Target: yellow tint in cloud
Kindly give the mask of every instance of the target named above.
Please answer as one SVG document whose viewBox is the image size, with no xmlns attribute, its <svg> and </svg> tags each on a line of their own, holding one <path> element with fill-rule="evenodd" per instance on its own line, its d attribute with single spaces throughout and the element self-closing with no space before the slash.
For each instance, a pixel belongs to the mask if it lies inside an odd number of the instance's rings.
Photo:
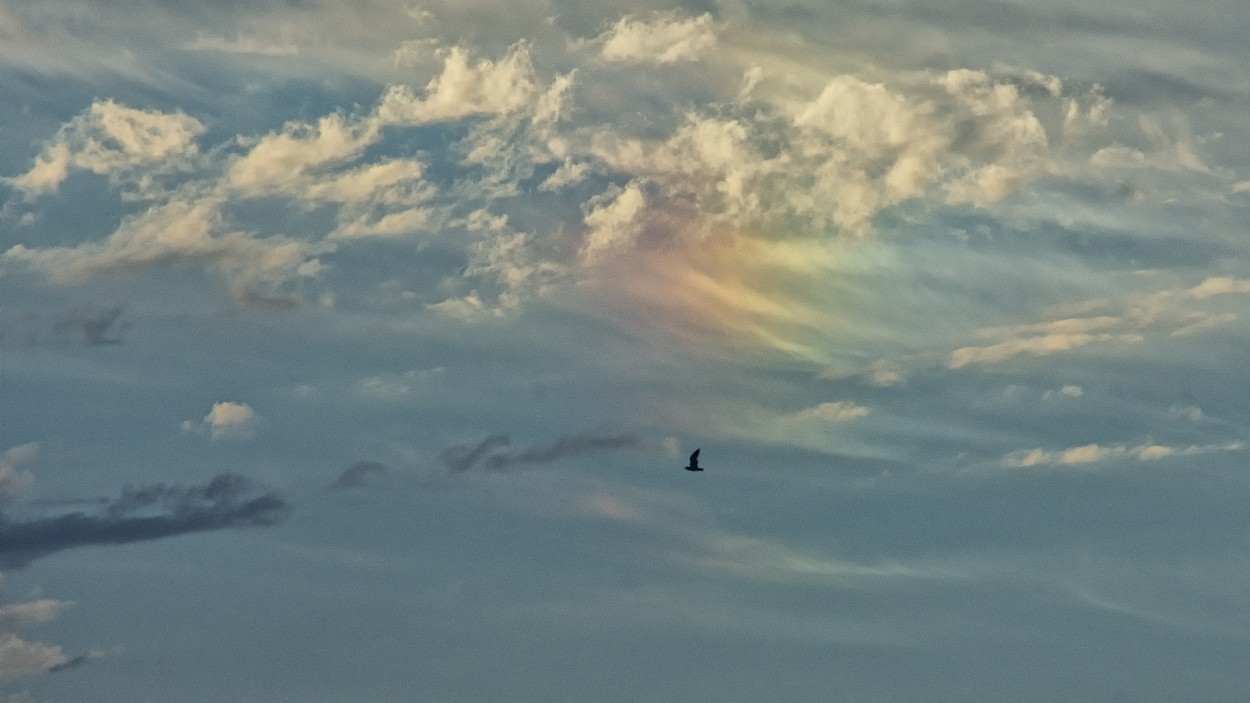
<svg viewBox="0 0 1250 703">
<path fill-rule="evenodd" d="M 671 344 L 673 340 L 714 355 L 770 354 L 778 353 L 812 363 L 826 364 L 837 351 L 830 347 L 840 325 L 835 287 L 828 284 L 838 276 L 839 262 L 854 255 L 856 243 L 799 239 L 775 240 L 737 231 L 721 231 L 700 239 L 625 252 L 604 262 L 578 287 L 584 301 L 599 314 L 658 344 Z"/>
</svg>

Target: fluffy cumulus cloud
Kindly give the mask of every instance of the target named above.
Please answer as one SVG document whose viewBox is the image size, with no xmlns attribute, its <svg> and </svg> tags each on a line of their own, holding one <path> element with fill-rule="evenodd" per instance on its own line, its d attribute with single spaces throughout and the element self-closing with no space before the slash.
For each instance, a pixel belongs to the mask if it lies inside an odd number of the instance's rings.
<svg viewBox="0 0 1250 703">
<path fill-rule="evenodd" d="M 85 170 L 117 179 L 139 168 L 154 170 L 187 166 L 186 160 L 195 156 L 198 150 L 194 140 L 205 131 L 203 123 L 181 112 L 168 113 L 127 107 L 112 100 L 94 102 L 87 111 L 62 127 L 56 138 L 47 144 L 30 171 L 9 180 L 12 185 L 33 195 L 55 191 L 74 169 Z"/>
<path fill-rule="evenodd" d="M 382 97 L 378 110 L 378 119 L 387 124 L 418 124 L 456 119 L 474 115 L 503 115 L 519 110 L 531 103 L 537 90 L 536 79 L 528 45 L 520 42 L 497 60 L 486 58 L 474 59 L 466 49 L 458 46 L 443 51 L 443 67 L 441 73 L 430 80 L 421 96 L 404 85 L 392 85 Z"/>
<path fill-rule="evenodd" d="M 641 18 L 630 15 L 622 17 L 607 31 L 597 39 L 601 44 L 601 56 L 608 61 L 623 61 L 662 64 L 696 60 L 716 44 L 716 30 L 710 13 L 694 17 L 684 17 L 676 12 L 658 12 L 650 16 Z"/>
<path fill-rule="evenodd" d="M 188 420 L 183 422 L 181 426 L 184 432 L 205 434 L 214 440 L 227 440 L 246 439 L 254 436 L 260 422 L 260 417 L 249 404 L 231 401 L 215 402 L 208 414 L 198 422 Z"/>
<path fill-rule="evenodd" d="M 281 190 L 289 187 L 310 169 L 347 160 L 357 155 L 377 138 L 378 123 L 373 120 L 354 120 L 336 113 L 321 118 L 312 124 L 298 122 L 288 123 L 282 131 L 268 134 L 253 143 L 247 153 L 233 162 L 227 172 L 226 179 L 229 186 L 253 193 L 262 194 L 270 189 Z"/>
<path fill-rule="evenodd" d="M 29 641 L 12 634 L 6 635 L 0 634 L 0 680 L 12 679 L 48 671 L 59 665 L 63 664 L 69 659 L 60 646 Z"/>
<path fill-rule="evenodd" d="M 201 144 L 204 123 L 179 111 L 157 112 L 101 100 L 60 129 L 28 172 L 10 180 L 29 193 L 52 191 L 73 167 L 108 174 L 123 198 L 144 204 L 104 239 L 59 245 L 20 239 L 0 255 L 0 265 L 32 269 L 71 286 L 116 273 L 174 266 L 203 268 L 224 281 L 235 301 L 291 307 L 325 286 L 326 261 L 345 247 L 380 238 L 431 238 L 463 228 L 460 247 L 470 264 L 459 269 L 464 284 L 450 295 L 422 301 L 431 309 L 466 317 L 515 309 L 526 299 L 592 279 L 611 283 L 640 250 L 669 249 L 679 263 L 707 258 L 682 252 L 783 231 L 819 238 L 869 234 L 882 212 L 910 201 L 988 208 L 1042 175 L 1067 173 L 1064 113 L 1090 111 L 1102 95 L 1093 89 L 1068 89 L 1056 76 L 982 71 L 841 73 L 823 79 L 794 81 L 728 51 L 725 60 L 738 63 L 746 82 L 708 84 L 724 94 L 706 103 L 638 113 L 640 122 L 622 130 L 593 80 L 608 65 L 592 61 L 569 69 L 540 68 L 533 43 L 520 40 L 493 56 L 466 45 L 435 46 L 433 73 L 421 88 L 397 81 L 381 90 L 374 105 L 290 122 L 263 135 L 241 134 L 213 145 Z M 614 70 L 634 70 L 637 62 L 683 63 L 717 47 L 719 26 L 709 15 L 658 14 L 622 17 L 595 41 Z M 430 154 L 403 145 L 431 128 L 456 141 L 433 165 Z M 309 215 L 295 232 L 273 227 L 273 221 L 249 216 L 262 204 Z M 556 195 L 577 199 L 577 208 L 551 209 L 538 221 L 525 201 L 543 202 Z M 1033 348 L 1091 344 L 1096 338 L 1033 340 Z M 473 227 L 474 212 L 505 219 L 506 229 Z M 971 355 L 978 359 L 1022 353 L 1005 347 Z M 777 338 L 777 332 L 761 329 L 761 338 Z M 511 216 L 527 223 L 514 230 Z"/>
<path fill-rule="evenodd" d="M 243 232 L 228 230 L 220 212 L 220 201 L 211 199 L 187 200 L 177 199 L 158 205 L 124 220 L 114 233 L 102 242 L 62 247 L 30 248 L 18 243 L 3 254 L 3 259 L 44 272 L 55 281 L 67 284 L 79 283 L 102 276 L 158 266 L 199 265 L 212 267 L 230 282 L 232 290 L 243 298 L 247 292 L 270 288 L 291 277 L 301 275 L 312 251 L 305 243 L 278 236 L 260 239 Z"/>
</svg>

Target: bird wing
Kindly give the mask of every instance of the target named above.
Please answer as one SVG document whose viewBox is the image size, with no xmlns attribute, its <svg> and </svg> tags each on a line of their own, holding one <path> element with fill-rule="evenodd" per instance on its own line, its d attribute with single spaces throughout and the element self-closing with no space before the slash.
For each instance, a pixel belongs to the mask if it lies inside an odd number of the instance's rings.
<svg viewBox="0 0 1250 703">
<path fill-rule="evenodd" d="M 701 449 L 696 449 L 690 456 L 690 463 L 692 466 L 697 464 L 699 456 Z"/>
</svg>

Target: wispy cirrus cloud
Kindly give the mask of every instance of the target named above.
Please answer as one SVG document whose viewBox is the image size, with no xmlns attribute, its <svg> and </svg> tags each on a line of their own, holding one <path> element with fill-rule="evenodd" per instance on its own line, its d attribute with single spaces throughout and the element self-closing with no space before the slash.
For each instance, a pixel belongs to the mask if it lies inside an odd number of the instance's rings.
<svg viewBox="0 0 1250 703">
<path fill-rule="evenodd" d="M 968 366 L 998 364 L 1017 357 L 1043 357 L 1094 345 L 1136 344 L 1160 336 L 1182 337 L 1227 326 L 1237 320 L 1236 314 L 1213 312 L 1203 306 L 1213 297 L 1250 294 L 1250 282 L 1230 277 L 1209 277 L 1189 288 L 1167 288 L 1130 295 L 1116 314 L 1102 314 L 1062 318 L 1047 321 L 999 327 L 989 327 L 978 330 L 977 336 L 999 340 L 990 343 L 960 347 L 950 353 L 947 363 L 948 368 L 957 369 Z M 1105 307 L 1108 301 L 1093 301 Z"/>
<path fill-rule="evenodd" d="M 1053 466 L 1074 466 L 1091 465 L 1103 462 L 1131 460 L 1142 461 L 1154 461 L 1166 458 L 1241 451 L 1245 446 L 1239 441 L 1200 445 L 1174 446 L 1152 443 L 1133 445 L 1118 444 L 1108 445 L 1093 443 L 1060 450 L 1047 450 L 1039 448 L 1015 451 L 1002 456 L 1002 465 L 1011 468 L 1023 468 Z"/>
<path fill-rule="evenodd" d="M 697 60 L 716 44 L 716 29 L 711 15 L 706 13 L 695 17 L 686 17 L 676 11 L 658 12 L 642 17 L 627 15 L 620 18 L 614 25 L 595 40 L 600 46 L 600 55 L 606 61 L 664 64 Z"/>
</svg>

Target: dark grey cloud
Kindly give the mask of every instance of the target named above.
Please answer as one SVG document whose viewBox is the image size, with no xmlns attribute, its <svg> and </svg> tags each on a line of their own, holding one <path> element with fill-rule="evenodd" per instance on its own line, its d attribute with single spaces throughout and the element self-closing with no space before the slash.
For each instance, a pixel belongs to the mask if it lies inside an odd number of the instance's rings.
<svg viewBox="0 0 1250 703">
<path fill-rule="evenodd" d="M 126 307 L 119 303 L 102 304 L 89 302 L 57 315 L 42 316 L 36 313 L 28 313 L 0 322 L 0 343 L 8 342 L 18 347 L 64 346 L 83 346 L 90 347 L 116 345 L 124 342 L 123 336 L 130 324 L 122 318 Z"/>
<path fill-rule="evenodd" d="M 466 471 L 472 468 L 491 452 L 498 448 L 510 445 L 510 439 L 508 435 L 497 434 L 488 436 L 476 444 L 468 444 L 454 445 L 445 450 L 440 456 L 440 462 L 452 473 L 458 473 Z"/>
<path fill-rule="evenodd" d="M 548 464 L 569 457 L 616 451 L 645 449 L 651 444 L 634 434 L 599 435 L 592 433 L 584 433 L 560 438 L 550 444 L 518 450 L 506 450 L 510 445 L 510 437 L 501 434 L 491 435 L 475 444 L 456 445 L 448 448 L 440 457 L 440 461 L 449 472 L 457 473 L 475 469 L 501 471 L 524 465 Z"/>
<path fill-rule="evenodd" d="M 373 478 L 386 475 L 387 469 L 383 464 L 373 461 L 362 460 L 354 463 L 342 472 L 329 488 L 336 489 L 350 488 L 368 485 Z"/>
<path fill-rule="evenodd" d="M 178 486 L 159 484 L 142 487 L 126 487 L 119 496 L 94 513 L 76 512 L 56 516 L 11 520 L 0 513 L 0 568 L 15 568 L 24 566 L 36 559 L 66 549 L 83 546 L 124 544 L 196 532 L 229 528 L 274 525 L 286 512 L 286 503 L 278 493 L 237 474 L 222 473 L 202 485 Z"/>
<path fill-rule="evenodd" d="M 54 337 L 69 342 L 79 342 L 87 346 L 94 346 L 118 344 L 122 341 L 121 335 L 129 325 L 120 319 L 124 311 L 124 305 L 115 303 L 110 305 L 86 305 L 75 308 L 55 323 L 53 329 Z"/>
<path fill-rule="evenodd" d="M 52 673 L 75 669 L 93 660 L 101 658 L 102 654 L 100 652 L 93 651 L 80 654 L 52 666 L 46 670 Z"/>
</svg>

